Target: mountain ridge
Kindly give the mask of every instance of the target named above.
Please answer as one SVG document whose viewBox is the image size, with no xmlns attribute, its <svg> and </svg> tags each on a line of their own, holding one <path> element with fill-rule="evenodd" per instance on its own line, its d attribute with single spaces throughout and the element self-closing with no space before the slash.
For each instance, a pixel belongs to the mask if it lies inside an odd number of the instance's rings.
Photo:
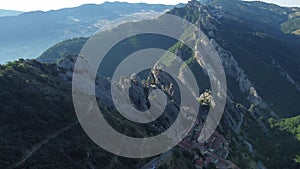
<svg viewBox="0 0 300 169">
<path fill-rule="evenodd" d="M 290 81 L 288 77 L 293 79 L 297 79 L 298 63 L 294 66 L 287 66 L 288 63 L 296 63 L 299 57 L 297 45 L 299 42 L 299 38 L 293 35 L 287 35 L 280 31 L 280 25 L 284 20 L 278 21 L 276 25 L 272 26 L 267 29 L 251 24 L 244 20 L 244 12 L 240 15 L 227 13 L 224 11 L 205 4 L 200 4 L 195 1 L 182 8 L 176 8 L 169 13 L 183 17 L 193 22 L 199 21 L 198 25 L 206 34 L 211 40 L 211 42 L 223 58 L 223 62 L 228 75 L 227 77 L 229 85 L 230 106 L 226 109 L 221 126 L 221 131 L 234 142 L 233 151 L 234 156 L 232 160 L 244 168 L 254 168 L 254 166 L 261 168 L 265 165 L 269 168 L 292 165 L 288 161 L 279 159 L 288 155 L 290 160 L 297 152 L 291 153 L 293 149 L 284 150 L 285 141 L 280 140 L 269 147 L 261 147 L 278 135 L 284 135 L 284 137 L 289 137 L 295 150 L 299 145 L 297 139 L 292 135 L 287 135 L 278 131 L 270 127 L 269 118 L 292 117 L 299 115 L 297 106 L 299 98 L 299 91 L 296 87 L 300 80 L 294 80 Z M 272 146 L 277 147 L 281 152 L 281 158 L 269 155 L 273 162 L 262 158 L 271 152 L 276 154 L 280 151 L 272 150 Z M 188 58 L 191 56 L 189 52 L 185 53 L 183 49 L 176 47 L 175 50 L 184 58 Z M 242 156 L 248 157 L 240 157 L 239 150 L 243 150 Z M 242 104 L 239 110 L 233 107 Z M 73 51 L 69 54 L 80 52 L 79 47 L 77 51 Z M 278 84 L 272 84 L 268 84 L 272 81 L 276 81 Z M 223 5 L 222 1 L 213 1 Z M 272 47 L 278 49 L 274 53 Z M 243 5 L 248 4 L 237 0 Z M 64 43 L 59 47 L 64 49 Z M 269 6 L 265 2 L 262 6 Z M 281 7 L 272 5 L 276 9 Z M 191 62 L 191 66 L 194 67 L 194 62 Z M 287 101 L 282 101 L 283 98 L 287 98 Z M 256 139 L 259 134 L 260 140 Z M 271 24 L 274 22 L 269 22 L 266 24 Z M 43 55 L 44 59 L 48 55 Z M 288 109 L 290 114 L 286 113 Z M 290 46 L 286 45 L 287 41 Z M 51 50 L 56 51 L 53 47 Z M 284 56 L 285 60 L 280 56 Z M 252 134 L 244 134 L 248 132 Z"/>
<path fill-rule="evenodd" d="M 75 37 L 86 36 L 90 36 L 108 22 L 129 15 L 133 15 L 140 12 L 140 19 L 148 18 L 151 12 L 154 16 L 174 7 L 170 5 L 155 5 L 139 3 L 134 4 L 126 3 L 115 3 L 105 3 L 102 5 L 84 5 L 79 7 L 48 11 L 46 12 L 41 11 L 27 12 L 17 16 L 4 17 L 0 17 L 0 23 L 2 26 L 0 30 L 0 38 L 6 40 L 1 42 L 0 43 L 0 49 L 3 51 L 0 55 L 0 63 L 3 63 L 17 59 L 22 57 L 26 59 L 38 57 L 43 51 L 60 41 Z"/>
<path fill-rule="evenodd" d="M 200 63 L 202 57 L 194 53 L 178 42 L 163 40 L 164 47 L 184 60 L 203 86 L 200 90 L 201 95 L 197 98 L 201 104 L 198 121 L 188 137 L 170 152 L 158 157 L 157 163 L 151 159 L 136 161 L 115 157 L 92 146 L 79 127 L 75 128 L 79 134 L 73 130 L 46 145 L 34 156 L 23 164 L 23 166 L 40 166 L 45 163 L 50 166 L 62 164 L 66 167 L 74 166 L 73 159 L 80 159 L 80 163 L 76 165 L 98 168 L 105 166 L 109 168 L 139 168 L 150 166 L 165 168 L 175 168 L 179 166 L 183 168 L 209 167 L 254 169 L 275 168 L 281 169 L 286 168 L 295 169 L 299 168 L 299 156 L 300 141 L 298 137 L 299 133 L 299 110 L 298 104 L 299 98 L 298 83 L 299 61 L 298 36 L 279 33 L 281 21 L 276 20 L 276 26 L 271 26 L 267 29 L 260 25 L 254 25 L 253 21 L 245 20 L 245 14 L 255 13 L 256 8 L 261 8 L 260 4 L 255 8 L 256 4 L 242 13 L 246 3 L 238 1 L 230 1 L 239 3 L 232 6 L 231 14 L 221 8 L 192 1 L 182 8 L 174 8 L 170 13 L 189 20 L 196 24 L 205 34 L 221 58 L 226 74 L 228 86 L 226 105 L 222 120 L 216 131 L 206 144 L 201 144 L 196 141 L 203 124 L 206 119 L 209 106 L 212 102 L 208 86 L 204 82 L 207 78 Z M 71 90 L 56 88 L 52 81 L 70 86 L 74 65 L 82 46 L 88 38 L 77 38 L 60 43 L 47 51 L 38 60 L 48 63 L 40 63 L 36 61 L 20 61 L 4 66 L 7 80 L 11 80 L 10 75 L 19 75 L 15 72 L 27 70 L 27 62 L 37 68 L 32 72 L 39 72 L 31 77 L 32 71 L 27 71 L 21 75 L 16 77 L 13 84 L 17 84 L 18 78 L 23 76 L 39 80 L 39 88 L 43 89 L 54 86 L 55 91 L 64 91 L 56 93 L 56 99 L 69 98 L 69 94 L 63 92 Z M 154 87 L 163 90 L 168 97 L 174 100 L 170 106 L 173 113 L 176 112 L 177 95 L 172 93 L 176 90 L 171 79 L 164 73 L 155 70 L 158 66 L 149 72 L 149 77 L 143 81 L 135 76 L 123 81 L 130 82 L 136 92 L 132 92 L 133 103 L 139 103 L 139 107 L 148 107 L 147 94 Z M 122 124 L 138 129 L 144 128 L 123 120 L 111 106 L 112 104 L 109 87 L 110 80 L 109 71 L 104 75 L 97 78 L 96 92 L 99 96 L 99 108 L 103 109 L 108 120 L 112 120 L 113 127 L 123 131 Z M 123 55 L 150 46 L 142 35 L 134 38 L 134 43 L 129 39 L 120 45 L 123 50 L 117 51 Z M 146 133 L 138 133 L 144 136 L 157 130 L 161 132 L 176 115 L 166 115 L 164 123 L 154 123 L 154 130 L 146 127 Z M 61 116 L 61 112 L 59 108 L 49 108 L 48 115 L 52 117 Z M 49 152 L 56 151 L 52 148 L 60 147 L 58 159 L 51 156 Z M 160 41 L 154 37 L 148 36 L 148 41 L 158 46 Z M 184 81 L 184 66 L 178 72 L 178 78 Z M 84 145 L 66 150 L 79 141 Z M 196 40 L 194 33 L 186 35 L 189 40 Z M 16 121 L 6 114 L 7 122 Z M 106 65 L 109 68 L 116 65 L 113 61 Z M 225 1 L 216 0 L 220 7 Z M 22 96 L 28 92 L 22 90 L 23 94 L 15 94 Z M 264 18 L 258 18 L 258 23 L 261 23 Z M 14 107 L 7 110 L 14 113 Z M 26 88 L 31 85 L 24 81 Z M 4 93 L 0 98 L 9 97 Z M 41 105 L 47 104 L 43 98 Z M 65 118 L 68 118 L 73 113 L 68 113 Z M 27 115 L 33 117 L 37 112 Z M 77 139 L 72 139 L 71 135 L 75 135 Z M 66 161 L 59 158 L 68 157 Z M 66 100 L 66 105 L 72 102 Z M 13 157 L 8 156 L 11 162 Z M 266 25 L 271 23 L 268 19 Z M 50 165 L 49 160 L 54 160 Z M 168 63 L 173 61 L 166 59 Z M 26 134 L 22 139 L 26 140 Z M 20 152 L 15 152 L 20 156 Z M 109 159 L 114 159 L 114 163 Z"/>
<path fill-rule="evenodd" d="M 0 17 L 4 17 L 15 16 L 19 15 L 23 13 L 22 11 L 8 10 L 4 9 L 0 9 Z"/>
</svg>

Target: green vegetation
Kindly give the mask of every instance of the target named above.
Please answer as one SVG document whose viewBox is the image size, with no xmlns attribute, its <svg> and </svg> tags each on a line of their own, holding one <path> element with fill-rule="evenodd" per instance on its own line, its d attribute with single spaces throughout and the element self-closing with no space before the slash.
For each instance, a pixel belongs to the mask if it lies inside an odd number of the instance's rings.
<svg viewBox="0 0 300 169">
<path fill-rule="evenodd" d="M 298 103 L 300 99 L 300 94 L 283 72 L 288 73 L 298 85 L 300 81 L 299 73 L 300 57 L 299 46 L 300 42 L 296 36 L 283 34 L 280 29 L 281 23 L 286 33 L 299 33 L 297 14 L 283 25 L 291 12 L 289 9 L 259 2 L 247 2 L 228 0 L 212 0 L 210 5 L 204 5 L 199 9 L 190 5 L 183 8 L 175 8 L 171 13 L 195 22 L 202 16 L 200 25 L 204 32 L 208 29 L 214 29 L 215 39 L 223 48 L 231 53 L 264 100 L 270 105 L 270 109 L 262 110 L 256 107 L 247 100 L 248 92 L 241 92 L 235 77 L 228 75 L 228 87 L 234 103 L 228 101 L 226 107 L 222 124 L 218 130 L 230 141 L 230 150 L 229 159 L 242 168 L 248 169 L 257 168 L 257 162 L 261 162 L 268 168 L 290 168 L 300 162 L 300 130 L 299 126 L 300 116 L 294 117 L 299 114 L 300 107 Z M 7 166 L 21 158 L 28 149 L 63 127 L 77 121 L 72 107 L 70 93 L 70 84 L 66 84 L 59 77 L 54 64 L 42 64 L 35 61 L 28 61 L 20 60 L 0 67 L 1 89 L 0 93 L 1 125 L 5 127 L 0 133 L 6 139 L 0 145 L 1 165 Z M 21 167 L 26 168 L 33 165 L 43 169 L 43 165 L 53 168 L 71 168 L 93 166 L 107 168 L 136 168 L 147 160 L 131 160 L 114 156 L 100 149 L 90 141 L 79 126 L 75 125 L 61 136 L 50 141 Z M 99 70 L 104 76 L 111 76 L 118 64 L 131 53 L 142 49 L 159 47 L 179 55 L 194 73 L 201 92 L 210 88 L 209 80 L 195 59 L 193 51 L 181 43 L 169 38 L 150 35 L 136 36 L 126 39 L 118 44 L 108 53 Z M 154 135 L 156 131 L 151 127 L 134 124 L 122 117 L 116 110 L 99 103 L 99 106 L 108 122 L 117 130 L 130 136 L 139 137 Z M 62 59 L 67 55 L 78 54 L 86 39 L 81 37 L 58 44 L 44 53 L 39 59 L 40 61 L 55 63 Z M 192 159 L 189 152 L 179 151 L 175 148 L 170 156 L 161 164 L 160 168 L 193 168 Z M 168 66 L 174 66 L 174 56 L 166 55 L 160 60 Z M 219 12 L 214 9 L 214 5 L 222 8 L 226 13 L 225 17 L 218 19 L 214 14 Z M 281 119 L 269 119 L 271 110 L 277 112 Z M 192 34 L 188 31 L 182 36 L 188 41 Z M 241 122 L 240 130 L 234 129 Z M 181 66 L 181 71 L 187 67 Z M 56 157 L 49 156 L 57 153 Z M 212 25 L 206 23 L 212 21 Z"/>
<path fill-rule="evenodd" d="M 294 18 L 290 19 L 282 24 L 281 27 L 282 31 L 285 33 L 291 33 L 295 34 L 299 33 L 300 25 L 300 17 L 296 17 L 298 18 Z"/>
<path fill-rule="evenodd" d="M 167 13 L 182 17 L 183 18 L 191 22 L 191 23 L 195 23 L 198 19 L 200 14 L 196 7 L 192 6 L 193 7 L 189 6 L 187 4 L 187 6 L 180 8 L 176 8 L 176 7 L 172 10 L 169 12 Z M 191 9 L 192 8 L 192 11 Z"/>
<path fill-rule="evenodd" d="M 285 119 L 280 120 L 280 122 L 275 125 L 278 126 L 279 126 L 280 130 L 287 131 L 291 133 L 296 136 L 296 137 L 300 142 L 300 116 L 297 116 L 297 117 Z"/>
<path fill-rule="evenodd" d="M 3 167 L 13 163 L 21 158 L 26 151 L 25 150 L 30 148 L 57 131 L 73 123 L 76 118 L 73 113 L 74 112 L 71 101 L 70 88 L 57 76 L 57 72 L 55 70 L 55 65 L 45 65 L 33 60 L 28 61 L 20 60 L 19 61 L 11 62 L 6 65 L 0 66 L 0 71 L 1 75 L 0 80 L 0 116 L 1 130 L 0 159 L 0 166 Z"/>
<path fill-rule="evenodd" d="M 250 34 L 249 32 L 249 28 L 239 21 L 226 19 L 222 19 L 219 29 L 219 37 L 223 40 L 218 42 L 235 57 L 240 67 L 242 67 L 249 79 L 254 85 L 258 92 L 267 103 L 269 103 L 273 110 L 282 117 L 290 117 L 298 115 L 300 107 L 297 100 L 300 100 L 300 95 L 296 88 L 292 85 L 282 73 L 278 66 L 282 67 L 291 77 L 298 81 L 297 75 L 298 69 L 296 65 L 300 64 L 299 48 L 288 40 L 280 40 L 269 35 L 259 36 L 254 35 L 257 30 Z M 238 96 L 239 91 L 233 91 Z M 277 62 L 275 64 L 271 64 L 273 60 Z M 294 42 L 299 43 L 295 39 Z M 233 90 L 237 90 L 236 86 Z M 233 28 L 232 25 L 236 25 Z M 256 27 L 252 27 L 253 30 Z"/>
<path fill-rule="evenodd" d="M 169 67 L 173 64 L 174 64 L 175 59 L 176 59 L 174 55 L 178 49 L 182 46 L 182 43 L 178 42 L 170 48 L 167 50 L 170 52 L 170 53 L 165 53 L 160 59 L 160 62 Z M 172 53 L 173 54 L 169 54 L 171 53 Z"/>
<path fill-rule="evenodd" d="M 103 150 L 89 139 L 78 123 L 73 107 L 71 95 L 71 84 L 67 82 L 59 77 L 56 65 L 52 64 L 43 64 L 34 60 L 20 61 L 11 62 L 6 65 L 0 65 L 0 124 L 0 164 L 1 168 L 15 167 L 20 168 L 84 168 L 87 166 L 92 166 L 96 168 L 115 168 L 136 169 L 141 165 L 150 159 L 131 159 L 121 158 L 111 154 Z M 139 128 L 133 124 L 129 124 L 122 121 L 119 116 L 115 116 L 115 111 L 100 104 L 100 108 L 107 118 L 116 129 L 122 130 L 126 133 L 134 132 Z M 28 155 L 28 159 L 23 162 L 20 161 Z M 19 162 L 21 162 L 19 166 L 13 166 Z M 145 133 L 136 133 L 141 136 Z M 127 126 L 125 129 L 123 125 Z"/>
<path fill-rule="evenodd" d="M 57 63 L 66 56 L 69 55 L 75 55 L 73 54 L 79 55 L 81 49 L 88 39 L 89 38 L 73 38 L 75 39 L 70 39 L 59 43 L 50 48 L 43 53 L 37 60 L 41 62 L 50 63 Z"/>
<path fill-rule="evenodd" d="M 269 119 L 269 122 L 274 132 L 276 146 L 279 150 L 279 152 L 289 154 L 289 158 L 294 160 L 296 163 L 300 163 L 300 151 L 299 153 L 300 147 L 300 116 L 296 116 L 296 117 L 278 120 L 272 119 L 274 118 Z"/>
</svg>

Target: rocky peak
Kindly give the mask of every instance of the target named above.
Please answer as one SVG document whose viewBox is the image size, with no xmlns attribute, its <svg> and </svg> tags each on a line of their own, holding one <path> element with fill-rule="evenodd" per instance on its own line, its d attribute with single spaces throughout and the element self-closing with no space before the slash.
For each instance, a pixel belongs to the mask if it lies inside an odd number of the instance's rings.
<svg viewBox="0 0 300 169">
<path fill-rule="evenodd" d="M 188 7 L 198 7 L 202 4 L 197 0 L 190 0 L 187 4 Z"/>
</svg>

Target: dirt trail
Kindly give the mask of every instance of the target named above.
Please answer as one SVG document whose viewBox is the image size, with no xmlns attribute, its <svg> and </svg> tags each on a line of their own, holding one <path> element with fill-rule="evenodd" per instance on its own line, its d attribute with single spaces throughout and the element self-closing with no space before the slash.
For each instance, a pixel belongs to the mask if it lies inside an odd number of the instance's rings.
<svg viewBox="0 0 300 169">
<path fill-rule="evenodd" d="M 18 167 L 25 163 L 32 155 L 32 154 L 38 150 L 43 146 L 41 145 L 47 144 L 50 140 L 55 138 L 59 136 L 61 134 L 67 131 L 77 124 L 79 123 L 77 122 L 75 123 L 73 123 L 65 127 L 51 135 L 47 137 L 43 140 L 33 146 L 32 147 L 31 149 L 27 149 L 27 151 L 20 160 L 19 160 L 10 166 L 6 168 L 8 169 L 13 169 Z"/>
</svg>

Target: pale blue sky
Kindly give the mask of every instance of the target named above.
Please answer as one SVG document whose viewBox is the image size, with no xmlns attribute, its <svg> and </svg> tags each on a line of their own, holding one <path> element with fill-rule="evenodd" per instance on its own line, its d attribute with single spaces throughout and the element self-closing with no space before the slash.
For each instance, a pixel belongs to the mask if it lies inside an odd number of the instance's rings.
<svg viewBox="0 0 300 169">
<path fill-rule="evenodd" d="M 25 11 L 43 10 L 44 11 L 63 8 L 68 7 L 73 7 L 78 6 L 82 4 L 91 3 L 100 4 L 104 2 L 106 0 L 0 0 L 0 9 L 7 9 Z M 187 3 L 189 1 L 187 0 L 121 0 L 119 1 L 134 2 L 142 2 L 155 4 L 159 3 L 170 4 Z M 300 7 L 300 0 L 264 0 L 262 1 L 278 4 L 282 6 L 296 6 Z M 111 1 L 116 1 L 114 0 L 108 0 Z"/>
</svg>

